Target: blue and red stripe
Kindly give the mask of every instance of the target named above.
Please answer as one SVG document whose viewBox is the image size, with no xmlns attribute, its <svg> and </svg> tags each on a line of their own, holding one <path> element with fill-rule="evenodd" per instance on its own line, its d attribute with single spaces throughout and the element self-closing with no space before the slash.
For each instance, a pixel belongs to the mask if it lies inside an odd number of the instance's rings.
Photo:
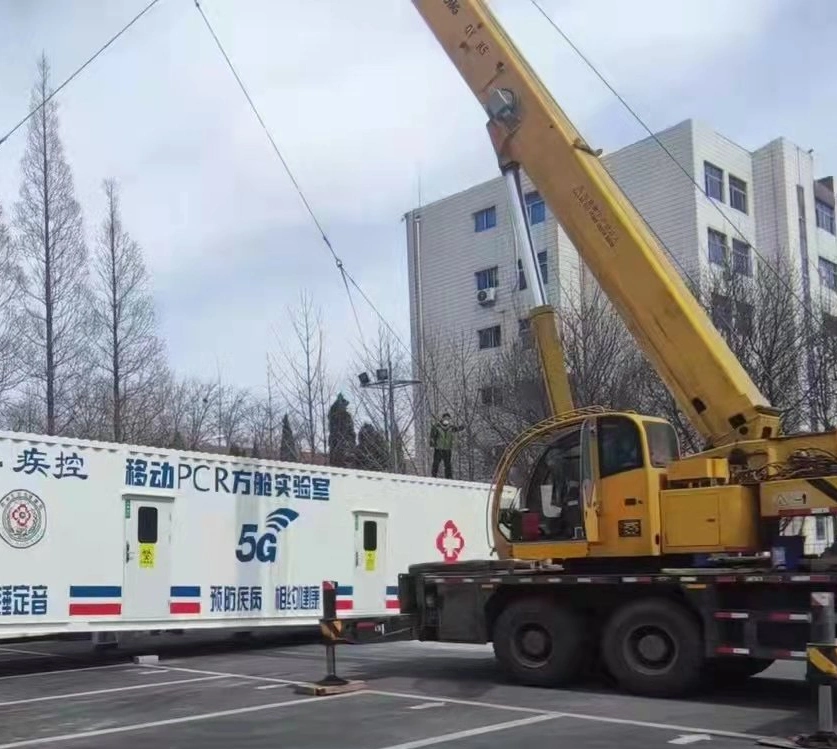
<svg viewBox="0 0 837 749">
<path fill-rule="evenodd" d="M 389 610 L 400 610 L 400 605 L 398 597 L 398 586 L 386 586 L 386 608 Z"/>
<path fill-rule="evenodd" d="M 69 586 L 69 616 L 121 616 L 122 586 L 83 585 L 81 586 Z"/>
<path fill-rule="evenodd" d="M 338 585 L 336 589 L 336 609 L 339 611 L 353 610 L 353 586 Z"/>
<path fill-rule="evenodd" d="M 201 590 L 200 586 L 171 586 L 170 591 L 169 609 L 171 614 L 201 614 Z"/>
</svg>

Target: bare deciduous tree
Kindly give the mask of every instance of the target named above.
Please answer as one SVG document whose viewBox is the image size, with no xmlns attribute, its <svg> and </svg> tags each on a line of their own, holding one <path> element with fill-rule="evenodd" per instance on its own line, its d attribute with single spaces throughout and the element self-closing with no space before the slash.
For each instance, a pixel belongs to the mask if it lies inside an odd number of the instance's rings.
<svg viewBox="0 0 837 749">
<path fill-rule="evenodd" d="M 113 439 L 118 442 L 127 437 L 126 422 L 137 428 L 132 422 L 148 407 L 147 397 L 154 388 L 164 367 L 163 345 L 156 333 L 155 308 L 148 284 L 148 276 L 140 248 L 123 227 L 118 186 L 113 179 L 104 180 L 105 212 L 93 261 L 95 272 L 95 317 L 97 324 L 98 365 L 106 373 L 111 393 L 109 400 Z"/>
<path fill-rule="evenodd" d="M 797 429 L 810 411 L 810 397 L 805 382 L 805 365 L 811 343 L 811 329 L 802 322 L 805 312 L 798 278 L 786 261 L 779 259 L 770 268 L 733 256 L 725 265 L 712 271 L 703 302 L 717 327 L 754 382 L 770 403 L 781 410 L 785 432 Z"/>
<path fill-rule="evenodd" d="M 271 360 L 271 371 L 276 372 L 287 372 L 286 377 L 274 381 L 282 394 L 304 445 L 312 456 L 318 453 L 326 454 L 328 450 L 327 429 L 327 412 L 333 396 L 334 388 L 329 377 L 324 356 L 324 342 L 320 309 L 316 308 L 310 293 L 301 292 L 299 306 L 294 310 L 289 310 L 288 316 L 292 330 L 286 332 L 288 339 L 292 338 L 296 344 L 293 351 L 285 345 L 285 357 L 280 361 Z"/>
<path fill-rule="evenodd" d="M 3 219 L 3 211 L 0 205 L 0 405 L 7 407 L 6 398 L 11 390 L 23 382 L 22 369 L 19 365 L 18 335 L 19 315 L 19 299 L 18 292 L 22 284 L 21 272 L 14 251 L 14 247 L 7 227 Z"/>
<path fill-rule="evenodd" d="M 45 430 L 50 434 L 66 429 L 74 389 L 79 385 L 83 359 L 88 355 L 88 338 L 90 333 L 87 252 L 84 241 L 81 210 L 75 198 L 73 181 L 60 138 L 56 99 L 43 103 L 51 92 L 49 63 L 43 55 L 38 64 L 38 74 L 30 100 L 31 108 L 44 104 L 29 121 L 26 148 L 21 164 L 22 176 L 19 199 L 15 207 L 15 224 L 18 250 L 27 272 L 22 290 L 24 295 L 23 341 L 27 374 L 40 384 L 45 406 Z"/>
</svg>

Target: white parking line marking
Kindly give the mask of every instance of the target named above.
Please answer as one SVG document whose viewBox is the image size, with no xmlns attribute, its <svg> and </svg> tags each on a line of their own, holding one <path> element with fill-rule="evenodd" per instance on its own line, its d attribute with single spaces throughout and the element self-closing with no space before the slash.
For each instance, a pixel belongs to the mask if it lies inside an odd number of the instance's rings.
<svg viewBox="0 0 837 749">
<path fill-rule="evenodd" d="M 770 737 L 752 734 L 712 729 L 708 728 L 667 724 L 634 720 L 565 712 L 565 717 L 574 719 L 651 728 L 655 728 L 691 734 L 701 733 L 713 736 L 746 740 L 751 741 L 760 741 Z"/>
<path fill-rule="evenodd" d="M 16 741 L 0 745 L 0 749 L 15 749 L 22 747 L 43 745 L 129 732 L 165 726 L 196 722 L 293 706 L 316 701 L 320 698 L 306 697 L 298 699 L 261 705 L 238 708 L 167 719 L 94 730 Z M 354 692 L 335 695 L 328 697 L 329 702 L 341 699 L 347 699 L 364 693 Z"/>
<path fill-rule="evenodd" d="M 236 678 L 274 683 L 282 685 L 303 686 L 309 683 L 297 680 L 289 680 L 273 677 L 254 675 L 189 668 L 169 665 L 166 667 L 170 670 L 203 675 L 208 675 L 231 678 Z"/>
<path fill-rule="evenodd" d="M 5 652 L 15 654 L 33 655 L 43 657 L 67 658 L 72 657 L 63 654 L 53 653 L 46 653 L 41 651 L 37 651 L 19 648 L 13 648 L 3 646 L 5 647 L 0 647 L 0 652 Z"/>
<path fill-rule="evenodd" d="M 404 699 L 440 702 L 453 704 L 457 704 L 501 710 L 527 713 L 544 716 L 544 715 L 551 716 L 565 715 L 566 713 L 535 708 L 531 708 L 500 704 L 441 697 L 434 695 L 404 693 L 381 690 L 363 690 L 367 694 L 374 694 Z"/>
<path fill-rule="evenodd" d="M 139 675 L 149 675 L 154 674 L 167 673 L 169 669 L 163 668 L 154 670 L 150 670 L 136 671 L 132 669 L 128 669 Z"/>
<path fill-rule="evenodd" d="M 57 675 L 72 673 L 119 668 L 124 667 L 124 664 L 112 664 L 108 665 L 52 670 L 21 674 L 15 674 L 0 676 L 0 680 L 27 678 L 42 676 Z"/>
<path fill-rule="evenodd" d="M 270 690 L 278 688 L 283 688 L 289 685 L 282 683 L 274 683 L 276 684 L 271 684 L 261 685 L 254 688 L 257 690 Z"/>
<path fill-rule="evenodd" d="M 120 687 L 116 687 L 63 694 L 51 695 L 0 702 L 0 707 L 68 699 L 120 692 L 145 689 L 190 683 L 202 682 L 227 678 L 220 676 L 206 676 L 203 677 L 142 684 Z"/>
<path fill-rule="evenodd" d="M 689 735 L 687 734 L 678 737 L 667 742 L 667 743 L 677 745 L 685 745 L 703 741 L 711 740 L 711 736 L 707 734 L 693 734 Z"/>
<path fill-rule="evenodd" d="M 361 693 L 395 697 L 414 700 L 430 700 L 500 710 L 524 712 L 543 715 L 556 716 L 573 719 L 659 729 L 671 731 L 683 734 L 705 734 L 713 736 L 751 741 L 759 741 L 770 737 L 752 734 L 698 727 L 659 723 L 562 711 L 550 711 L 545 709 L 529 708 L 511 705 L 459 699 L 427 694 L 392 692 L 384 690 L 365 690 Z"/>
<path fill-rule="evenodd" d="M 423 710 L 446 706 L 446 703 L 442 702 L 427 702 L 416 705 L 410 706 L 409 709 L 414 710 Z"/>
<path fill-rule="evenodd" d="M 560 713 L 536 716 L 475 728 L 460 731 L 390 746 L 383 749 L 415 749 L 477 736 L 551 720 L 561 717 Z"/>
</svg>

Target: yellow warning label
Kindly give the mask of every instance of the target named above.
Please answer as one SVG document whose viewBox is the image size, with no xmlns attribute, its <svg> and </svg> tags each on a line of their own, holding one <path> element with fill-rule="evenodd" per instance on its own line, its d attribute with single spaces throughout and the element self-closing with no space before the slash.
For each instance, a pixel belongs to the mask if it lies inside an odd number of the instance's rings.
<svg viewBox="0 0 837 749">
<path fill-rule="evenodd" d="M 376 566 L 376 551 L 365 551 L 365 571 L 374 571 Z"/>
<path fill-rule="evenodd" d="M 139 564 L 140 568 L 153 568 L 155 565 L 155 544 L 146 543 L 139 545 Z"/>
</svg>

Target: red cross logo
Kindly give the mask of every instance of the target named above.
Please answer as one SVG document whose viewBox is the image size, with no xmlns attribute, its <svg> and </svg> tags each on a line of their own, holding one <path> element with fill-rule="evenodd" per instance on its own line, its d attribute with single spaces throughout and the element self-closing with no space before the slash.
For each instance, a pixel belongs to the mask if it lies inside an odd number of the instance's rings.
<svg viewBox="0 0 837 749">
<path fill-rule="evenodd" d="M 465 544 L 465 540 L 455 523 L 449 519 L 445 524 L 443 530 L 436 536 L 436 546 L 440 553 L 443 555 L 445 562 L 455 562 L 464 548 Z"/>
</svg>

